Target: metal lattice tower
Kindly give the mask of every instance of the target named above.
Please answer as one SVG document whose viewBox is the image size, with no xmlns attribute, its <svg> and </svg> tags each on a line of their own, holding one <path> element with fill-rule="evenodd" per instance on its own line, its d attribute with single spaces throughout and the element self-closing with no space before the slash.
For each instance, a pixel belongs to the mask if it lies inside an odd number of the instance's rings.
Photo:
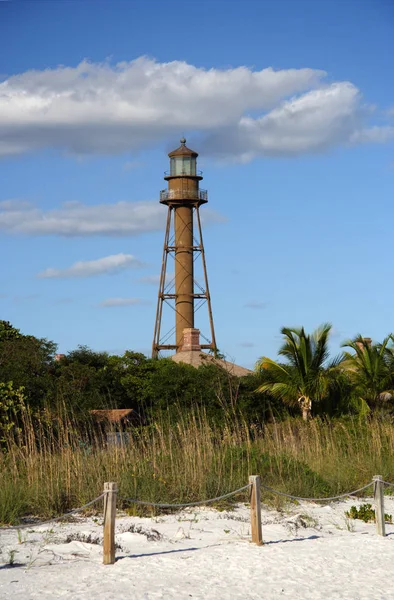
<svg viewBox="0 0 394 600">
<path fill-rule="evenodd" d="M 211 338 L 209 341 L 202 333 L 205 343 L 201 345 L 201 349 L 210 349 L 216 354 L 217 350 L 208 281 L 200 215 L 200 206 L 208 202 L 208 191 L 199 189 L 199 183 L 202 179 L 202 172 L 197 170 L 197 153 L 186 147 L 186 140 L 182 138 L 180 147 L 169 154 L 170 160 L 170 171 L 165 173 L 164 179 L 168 181 L 168 189 L 160 191 L 160 202 L 168 207 L 161 274 L 160 278 L 152 354 L 156 358 L 161 350 L 174 350 L 178 353 L 182 348 L 184 329 L 195 327 L 195 314 L 203 305 L 207 305 Z M 175 326 L 163 336 L 161 331 L 162 327 L 163 308 L 165 304 L 171 306 L 175 312 Z M 202 262 L 204 285 L 200 285 L 194 278 L 194 264 L 199 258 Z M 174 258 L 175 268 L 175 276 L 171 281 L 167 281 L 168 256 Z M 175 332 L 175 344 L 169 342 Z M 197 237 L 193 234 L 196 227 Z"/>
</svg>

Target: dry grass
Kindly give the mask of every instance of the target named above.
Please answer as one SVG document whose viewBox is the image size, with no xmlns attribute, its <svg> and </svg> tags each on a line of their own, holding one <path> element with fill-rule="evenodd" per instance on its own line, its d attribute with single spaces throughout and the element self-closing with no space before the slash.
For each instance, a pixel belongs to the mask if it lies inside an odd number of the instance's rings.
<svg viewBox="0 0 394 600">
<path fill-rule="evenodd" d="M 250 474 L 260 474 L 263 482 L 280 490 L 303 496 L 327 496 L 357 488 L 371 480 L 373 475 L 379 473 L 387 480 L 394 481 L 394 428 L 390 423 L 349 420 L 332 422 L 291 420 L 262 427 L 249 425 L 241 420 L 235 422 L 227 419 L 226 424 L 219 426 L 209 422 L 205 416 L 196 412 L 180 416 L 176 423 L 170 424 L 166 418 L 159 419 L 155 424 L 133 431 L 129 445 L 106 448 L 101 435 L 87 422 L 83 428 L 65 414 L 55 416 L 47 414 L 35 421 L 25 412 L 18 432 L 6 436 L 4 451 L 0 456 L 0 522 L 13 523 L 26 513 L 47 517 L 53 516 L 82 505 L 101 493 L 104 481 L 115 481 L 119 483 L 121 497 L 132 497 L 151 501 L 174 502 L 193 501 L 213 497 L 245 485 Z M 267 502 L 276 501 L 269 495 L 262 495 Z M 248 500 L 245 494 L 238 500 Z"/>
</svg>

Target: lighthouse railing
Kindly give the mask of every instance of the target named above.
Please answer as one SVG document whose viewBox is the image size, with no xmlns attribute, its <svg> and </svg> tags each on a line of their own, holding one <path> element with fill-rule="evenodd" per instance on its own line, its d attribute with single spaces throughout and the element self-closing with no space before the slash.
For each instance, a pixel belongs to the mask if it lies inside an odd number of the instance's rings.
<svg viewBox="0 0 394 600">
<path fill-rule="evenodd" d="M 182 198 L 183 199 L 199 200 L 206 201 L 208 200 L 208 194 L 207 190 L 200 189 L 196 191 L 187 189 L 177 190 L 171 190 L 165 189 L 160 191 L 160 201 L 166 200 L 170 200 L 174 199 L 174 200 Z"/>
</svg>

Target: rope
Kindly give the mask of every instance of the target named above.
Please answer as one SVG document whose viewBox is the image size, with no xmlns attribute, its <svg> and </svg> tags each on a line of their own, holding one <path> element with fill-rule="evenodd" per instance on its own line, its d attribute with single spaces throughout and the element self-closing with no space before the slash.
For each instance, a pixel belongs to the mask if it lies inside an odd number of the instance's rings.
<svg viewBox="0 0 394 600">
<path fill-rule="evenodd" d="M 32 524 L 32 523 L 14 526 L 9 527 L 5 526 L 0 527 L 0 530 L 16 530 L 31 527 L 41 526 L 64 519 L 76 513 L 81 511 L 95 503 L 101 499 L 105 496 L 107 492 L 105 492 L 93 500 L 84 505 L 83 506 L 66 513 L 62 515 L 49 520 L 37 523 Z"/>
<path fill-rule="evenodd" d="M 381 483 L 383 483 L 385 485 L 392 487 L 394 487 L 394 483 L 387 482 L 385 481 L 381 481 Z"/>
<path fill-rule="evenodd" d="M 315 502 L 326 501 L 331 501 L 343 498 L 354 495 L 370 487 L 373 483 L 371 482 L 359 489 L 333 497 L 319 498 L 306 498 L 295 496 L 278 491 L 265 485 L 261 483 L 261 487 L 275 494 L 299 501 L 311 501 Z"/>
<path fill-rule="evenodd" d="M 236 490 L 214 498 L 200 501 L 187 503 L 176 503 L 172 504 L 143 501 L 132 498 L 120 498 L 122 501 L 140 505 L 150 506 L 160 508 L 180 508 L 204 505 L 219 501 L 235 495 L 250 488 L 253 484 L 249 484 Z M 299 501 L 310 501 L 314 502 L 331 501 L 340 499 L 355 495 L 369 488 L 375 482 L 371 482 L 366 485 L 356 490 L 332 497 L 316 498 L 310 498 L 300 497 L 285 493 L 274 489 L 261 483 L 260 487 L 272 493 L 291 499 Z M 82 506 L 66 513 L 62 515 L 46 521 L 33 524 L 32 523 L 8 527 L 3 525 L 0 530 L 16 530 L 29 527 L 46 525 L 67 518 L 72 515 L 79 512 L 92 505 L 103 498 L 107 492 L 105 492 L 96 498 Z M 394 483 L 382 481 L 383 484 L 394 487 Z"/>
<path fill-rule="evenodd" d="M 245 486 L 234 491 L 215 498 L 195 502 L 185 503 L 170 504 L 149 502 L 147 501 L 143 501 L 131 498 L 121 498 L 123 501 L 140 505 L 143 505 L 161 508 L 174 508 L 189 507 L 203 505 L 215 502 L 229 497 L 237 494 L 251 487 L 251 483 Z"/>
</svg>

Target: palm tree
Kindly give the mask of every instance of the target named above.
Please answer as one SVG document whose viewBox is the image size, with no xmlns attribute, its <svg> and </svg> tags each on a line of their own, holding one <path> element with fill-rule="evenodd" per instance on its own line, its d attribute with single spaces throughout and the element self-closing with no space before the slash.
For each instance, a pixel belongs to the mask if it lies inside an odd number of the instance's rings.
<svg viewBox="0 0 394 600">
<path fill-rule="evenodd" d="M 344 352 L 342 361 L 340 366 L 344 369 L 355 388 L 355 392 L 358 398 L 367 410 L 374 408 L 383 401 L 392 399 L 394 393 L 393 389 L 394 363 L 394 352 L 393 347 L 388 345 L 394 340 L 393 334 L 391 334 L 384 339 L 382 343 L 373 344 L 369 338 L 363 338 L 360 334 L 353 340 L 348 340 L 341 345 L 350 348 L 355 352 Z"/>
<path fill-rule="evenodd" d="M 311 416 L 313 403 L 318 402 L 328 393 L 332 372 L 338 363 L 338 359 L 327 364 L 329 354 L 328 349 L 328 340 L 331 328 L 331 324 L 325 323 L 310 335 L 305 333 L 304 328 L 282 328 L 281 332 L 284 337 L 284 342 L 279 351 L 279 355 L 285 358 L 285 364 L 263 357 L 258 361 L 256 366 L 264 375 L 266 380 L 256 391 L 266 392 L 290 405 L 298 404 L 301 408 L 303 419 L 308 420 Z"/>
</svg>

